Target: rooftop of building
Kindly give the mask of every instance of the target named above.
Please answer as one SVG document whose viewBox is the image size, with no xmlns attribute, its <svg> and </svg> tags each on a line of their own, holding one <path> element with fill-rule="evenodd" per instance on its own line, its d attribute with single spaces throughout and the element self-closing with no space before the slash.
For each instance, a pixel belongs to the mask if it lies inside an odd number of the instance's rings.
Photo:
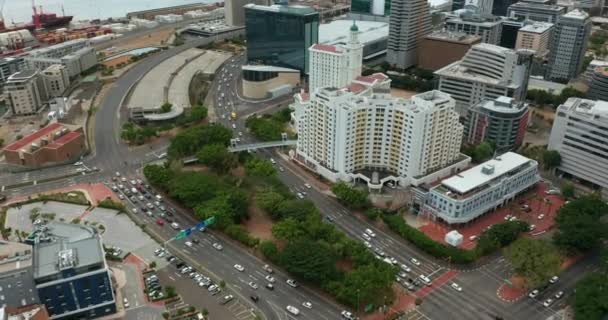
<svg viewBox="0 0 608 320">
<path fill-rule="evenodd" d="M 456 43 L 467 44 L 473 44 L 477 43 L 481 41 L 481 37 L 477 35 L 471 35 L 464 33 L 460 32 L 440 31 L 436 31 L 424 37 L 427 39 L 437 40 Z"/>
<path fill-rule="evenodd" d="M 353 23 L 352 20 L 335 20 L 328 23 L 319 24 L 319 30 L 318 35 L 320 44 L 333 45 L 345 44 L 348 42 L 350 35 L 350 29 Z M 389 28 L 389 24 L 385 22 L 371 21 L 356 21 L 358 32 L 357 36 L 360 43 L 364 45 L 388 38 Z"/>
<path fill-rule="evenodd" d="M 568 12 L 560 17 L 560 18 L 564 19 L 567 18 L 569 19 L 584 20 L 588 18 L 589 18 L 589 14 L 588 14 L 584 11 L 579 9 L 575 9 L 573 10 Z"/>
<path fill-rule="evenodd" d="M 495 99 L 490 99 L 484 100 L 476 104 L 472 108 L 472 110 L 478 110 L 483 109 L 491 111 L 497 114 L 516 114 L 522 112 L 522 110 L 528 106 L 524 103 L 516 101 L 512 98 L 504 96 L 501 96 Z"/>
<path fill-rule="evenodd" d="M 536 33 L 541 34 L 546 32 L 550 30 L 554 26 L 552 23 L 544 22 L 533 22 L 535 23 L 526 25 L 519 30 L 521 32 Z"/>
<path fill-rule="evenodd" d="M 28 70 L 23 70 L 15 73 L 9 76 L 9 77 L 6 82 L 17 81 L 21 81 L 29 79 L 35 76 L 38 72 L 37 70 L 33 69 L 26 69 Z"/>
<path fill-rule="evenodd" d="M 509 8 L 533 8 L 537 9 L 550 10 L 558 12 L 566 9 L 565 8 L 565 7 L 553 4 L 549 4 L 536 2 L 520 1 L 509 6 Z"/>
<path fill-rule="evenodd" d="M 493 15 L 485 14 L 472 13 L 468 11 L 456 17 L 451 17 L 447 19 L 447 23 L 455 23 L 474 24 L 483 26 L 488 27 L 492 27 L 502 23 L 502 19 Z"/>
<path fill-rule="evenodd" d="M 103 250 L 100 237 L 94 228 L 76 224 L 72 224 L 57 222 L 50 222 L 37 228 L 34 232 L 40 241 L 34 245 L 34 276 L 36 279 L 58 273 L 66 269 L 83 267 L 105 263 Z"/>
<path fill-rule="evenodd" d="M 320 44 L 315 44 L 310 47 L 311 50 L 326 52 L 327 53 L 338 54 L 343 52 L 341 48 L 334 45 Z"/>
<path fill-rule="evenodd" d="M 306 15 L 319 14 L 314 8 L 308 6 L 298 5 L 280 5 L 276 4 L 268 6 L 252 4 L 251 3 L 244 5 L 244 8 L 263 11 L 296 15 Z"/>
<path fill-rule="evenodd" d="M 64 65 L 60 64 L 54 64 L 52 65 L 51 65 L 44 70 L 44 72 L 56 72 L 67 68 Z"/>
<path fill-rule="evenodd" d="M 44 305 L 40 304 L 33 304 L 20 307 L 4 307 L 0 309 L 0 320 L 46 320 L 51 319 Z"/>
<path fill-rule="evenodd" d="M 32 247 L 26 244 L 15 242 L 0 241 L 0 274 L 5 272 L 19 269 L 31 266 L 32 262 Z"/>
<path fill-rule="evenodd" d="M 464 194 L 484 185 L 496 178 L 502 176 L 515 169 L 531 161 L 532 160 L 528 158 L 513 152 L 508 152 L 499 156 L 442 181 L 441 185 L 446 187 L 461 194 Z"/>
<path fill-rule="evenodd" d="M 608 117 L 608 102 L 599 100 L 592 100 L 580 98 L 570 98 L 564 103 L 558 107 L 563 110 L 564 108 L 577 113 L 589 116 L 595 118 L 604 118 Z"/>
<path fill-rule="evenodd" d="M 76 129 L 76 127 L 71 128 L 66 125 L 57 122 L 49 125 L 8 145 L 3 149 L 6 151 L 18 151 L 22 150 L 27 151 L 31 150 L 32 145 L 35 144 L 37 148 L 47 147 L 51 147 L 51 144 L 55 148 L 75 139 L 83 133 L 71 129 Z M 43 145 L 43 139 L 45 139 L 47 145 Z"/>
<path fill-rule="evenodd" d="M 291 73 L 300 72 L 299 70 L 282 67 L 266 65 L 243 65 L 242 68 L 243 71 L 247 71 L 268 72 L 287 72 Z"/>
<path fill-rule="evenodd" d="M 563 89 L 564 89 L 568 86 L 561 83 L 553 82 L 545 80 L 541 77 L 537 77 L 531 76 L 528 82 L 528 89 L 537 89 L 549 92 L 553 94 L 559 95 Z"/>
</svg>

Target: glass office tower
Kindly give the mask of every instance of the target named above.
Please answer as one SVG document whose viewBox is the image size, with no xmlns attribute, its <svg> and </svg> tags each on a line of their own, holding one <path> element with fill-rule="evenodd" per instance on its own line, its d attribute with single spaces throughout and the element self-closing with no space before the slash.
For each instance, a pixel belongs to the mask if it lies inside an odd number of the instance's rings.
<svg viewBox="0 0 608 320">
<path fill-rule="evenodd" d="M 308 48 L 312 45 L 318 43 L 318 35 L 319 13 L 312 8 L 304 6 L 291 6 L 279 5 L 265 6 L 249 4 L 244 6 L 245 10 L 247 49 L 247 58 L 250 63 L 259 63 L 269 65 L 286 67 L 300 70 L 301 72 L 308 73 Z"/>
</svg>

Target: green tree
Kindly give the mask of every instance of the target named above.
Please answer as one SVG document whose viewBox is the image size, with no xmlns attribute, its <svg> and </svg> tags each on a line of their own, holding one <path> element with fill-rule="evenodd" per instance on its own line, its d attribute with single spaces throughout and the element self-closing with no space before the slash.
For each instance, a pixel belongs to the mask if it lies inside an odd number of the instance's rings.
<svg viewBox="0 0 608 320">
<path fill-rule="evenodd" d="M 270 214 L 272 218 L 276 220 L 280 218 L 277 214 L 277 209 L 279 205 L 285 198 L 279 193 L 271 189 L 267 189 L 257 194 L 255 200 L 259 207 L 265 210 Z"/>
<path fill-rule="evenodd" d="M 575 188 L 573 184 L 571 183 L 566 183 L 562 186 L 561 191 L 562 194 L 565 198 L 570 199 L 575 197 Z"/>
<path fill-rule="evenodd" d="M 473 161 L 476 163 L 480 163 L 485 161 L 489 159 L 493 156 L 494 150 L 493 146 L 488 142 L 482 142 L 482 143 L 478 145 L 474 148 L 471 156 Z"/>
<path fill-rule="evenodd" d="M 331 190 L 342 203 L 351 208 L 360 209 L 366 208 L 369 204 L 368 196 L 367 192 L 358 190 L 351 187 L 347 184 L 343 182 L 339 182 L 332 185 Z"/>
<path fill-rule="evenodd" d="M 183 173 L 171 179 L 168 184 L 168 190 L 170 195 L 178 200 L 189 208 L 193 208 L 201 203 L 211 199 L 227 187 L 215 176 L 210 175 L 197 172 L 198 173 Z"/>
<path fill-rule="evenodd" d="M 263 159 L 257 158 L 250 158 L 245 164 L 246 172 L 248 176 L 267 177 L 276 175 L 276 171 L 273 165 L 268 161 Z"/>
<path fill-rule="evenodd" d="M 272 235 L 278 239 L 291 241 L 297 239 L 304 237 L 306 235 L 305 231 L 300 223 L 296 220 L 292 218 L 288 218 L 274 224 L 272 228 Z"/>
<path fill-rule="evenodd" d="M 527 288 L 535 288 L 547 282 L 550 278 L 558 273 L 561 264 L 560 257 L 556 249 L 549 243 L 542 240 L 536 240 L 528 238 L 520 238 L 505 249 L 505 256 L 514 268 L 515 272 L 523 277 Z"/>
<path fill-rule="evenodd" d="M 592 273 L 585 276 L 577 285 L 574 291 L 573 306 L 576 320 L 598 320 L 605 319 L 605 317 L 608 313 L 608 273 Z"/>
<path fill-rule="evenodd" d="M 235 167 L 236 167 L 238 159 L 234 154 L 229 152 L 225 146 L 218 144 L 210 144 L 202 147 L 201 150 L 197 153 L 197 157 L 200 162 L 218 172 L 224 173 Z"/>
<path fill-rule="evenodd" d="M 171 111 L 172 107 L 173 107 L 171 103 L 167 102 L 165 102 L 165 103 L 161 105 L 161 113 L 167 113 Z"/>
<path fill-rule="evenodd" d="M 121 138 L 124 140 L 129 141 L 133 141 L 135 140 L 137 135 L 137 131 L 133 123 L 129 122 L 128 122 L 123 125 L 123 127 L 121 133 Z"/>
<path fill-rule="evenodd" d="M 597 247 L 601 242 L 602 239 L 608 237 L 607 224 L 600 219 L 608 212 L 608 205 L 595 195 L 582 197 L 562 206 L 559 211 L 555 220 L 557 230 L 553 236 L 553 240 L 557 247 L 569 253 L 585 252 Z"/>
<path fill-rule="evenodd" d="M 201 125 L 192 127 L 185 130 L 176 135 L 171 141 L 168 151 L 169 156 L 174 159 L 186 156 L 194 155 L 202 146 L 210 144 L 217 144 L 227 146 L 232 138 L 232 131 L 220 125 L 214 124 L 210 125 Z"/>
<path fill-rule="evenodd" d="M 311 281 L 317 284 L 322 284 L 335 278 L 337 274 L 335 266 L 336 259 L 332 250 L 326 244 L 319 242 L 314 243 L 314 241 L 307 239 L 297 239 L 288 243 L 282 253 L 282 262 L 288 272 L 307 281 Z M 312 241 L 315 245 L 310 245 Z"/>
<path fill-rule="evenodd" d="M 275 263 L 279 263 L 281 258 L 280 253 L 276 245 L 271 241 L 266 240 L 261 242 L 259 248 L 261 253 L 267 258 L 271 261 Z"/>
<path fill-rule="evenodd" d="M 542 160 L 543 164 L 546 169 L 552 169 L 559 166 L 561 163 L 561 156 L 557 150 L 545 150 L 542 155 Z"/>
<path fill-rule="evenodd" d="M 153 185 L 157 186 L 166 191 L 169 181 L 171 180 L 172 174 L 169 169 L 163 166 L 157 165 L 146 165 L 143 171 L 144 175 L 149 182 Z"/>
<path fill-rule="evenodd" d="M 308 200 L 284 200 L 278 204 L 273 218 L 277 219 L 281 219 L 292 218 L 298 221 L 304 221 L 309 214 L 317 212 L 316 208 L 312 202 Z"/>
<path fill-rule="evenodd" d="M 176 296 L 177 295 L 176 288 L 173 286 L 166 286 L 165 289 L 165 291 L 167 298 L 171 298 Z"/>
</svg>

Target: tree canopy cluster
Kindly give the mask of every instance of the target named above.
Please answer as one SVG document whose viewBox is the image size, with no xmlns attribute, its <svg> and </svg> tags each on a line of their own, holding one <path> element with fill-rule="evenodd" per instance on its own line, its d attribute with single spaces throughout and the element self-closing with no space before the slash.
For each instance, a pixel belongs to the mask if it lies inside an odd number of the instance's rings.
<svg viewBox="0 0 608 320">
<path fill-rule="evenodd" d="M 146 126 L 140 127 L 131 122 L 128 122 L 123 125 L 121 134 L 121 138 L 126 141 L 140 145 L 144 143 L 148 139 L 152 137 L 157 136 L 158 133 L 156 128 L 150 126 Z"/>
<path fill-rule="evenodd" d="M 370 203 L 368 197 L 367 191 L 355 189 L 344 182 L 339 182 L 332 185 L 331 190 L 336 196 L 340 202 L 350 208 L 357 209 L 363 209 L 368 207 Z"/>
<path fill-rule="evenodd" d="M 208 125 L 204 125 L 194 126 L 183 131 L 176 135 L 172 140 L 168 150 L 168 154 L 171 159 L 176 159 L 194 155 L 201 150 L 204 145 L 215 144 L 224 146 L 228 145 L 232 136 L 232 131 L 218 124 L 210 124 Z"/>
<path fill-rule="evenodd" d="M 600 320 L 605 318 L 608 313 L 608 273 L 604 271 L 605 272 L 591 273 L 589 274 L 578 283 L 574 292 L 573 305 L 575 316 L 575 320 Z"/>
<path fill-rule="evenodd" d="M 581 197 L 566 204 L 561 207 L 555 219 L 557 229 L 553 237 L 553 241 L 557 247 L 567 253 L 578 253 L 585 252 L 598 247 L 603 239 L 608 239 L 608 223 L 602 222 L 602 218 L 608 213 L 608 205 L 598 196 L 591 195 Z"/>
<path fill-rule="evenodd" d="M 251 131 L 251 133 L 261 140 L 266 141 L 274 141 L 281 140 L 282 135 L 285 131 L 285 126 L 290 120 L 291 109 L 285 108 L 278 112 L 271 115 L 254 116 L 247 118 L 246 125 Z"/>
<path fill-rule="evenodd" d="M 510 262 L 517 274 L 523 276 L 527 288 L 534 288 L 544 285 L 553 276 L 558 274 L 561 262 L 561 258 L 556 248 L 550 242 L 523 237 L 517 240 L 504 250 L 505 258 Z"/>
<path fill-rule="evenodd" d="M 472 161 L 475 163 L 481 163 L 492 158 L 493 154 L 494 154 L 495 148 L 493 144 L 489 142 L 483 142 L 475 146 L 468 146 L 463 149 L 463 153 L 471 157 Z"/>
<path fill-rule="evenodd" d="M 397 271 L 395 267 L 379 260 L 359 242 L 349 238 L 331 224 L 324 222 L 320 213 L 310 201 L 294 199 L 293 194 L 284 194 L 273 188 L 264 188 L 255 195 L 257 205 L 266 211 L 275 222 L 272 229 L 272 235 L 283 245 L 280 250 L 274 242 L 265 241 L 260 244 L 260 250 L 268 259 L 281 266 L 299 279 L 319 286 L 336 297 L 338 301 L 353 307 L 367 303 L 382 304 L 384 297 L 392 299 L 391 287 Z"/>
<path fill-rule="evenodd" d="M 565 87 L 559 95 L 555 95 L 548 92 L 544 90 L 534 89 L 528 90 L 527 95 L 527 99 L 531 101 L 537 105 L 551 105 L 556 107 L 565 102 L 568 98 L 573 97 L 584 97 L 584 93 L 572 87 Z"/>
</svg>

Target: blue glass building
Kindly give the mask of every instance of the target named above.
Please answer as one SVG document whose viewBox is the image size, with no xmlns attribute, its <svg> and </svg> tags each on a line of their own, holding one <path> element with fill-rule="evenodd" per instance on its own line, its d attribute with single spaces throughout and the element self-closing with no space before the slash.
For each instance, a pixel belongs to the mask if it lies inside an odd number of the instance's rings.
<svg viewBox="0 0 608 320">
<path fill-rule="evenodd" d="M 116 312 L 115 298 L 112 286 L 109 269 L 106 263 L 100 235 L 93 228 L 78 225 L 52 222 L 37 229 L 34 233 L 34 279 L 40 302 L 46 305 L 48 312 L 52 319 L 91 319 L 111 314 Z"/>
<path fill-rule="evenodd" d="M 247 48 L 247 57 L 249 62 L 297 69 L 308 74 L 308 48 L 312 45 L 318 43 L 319 13 L 312 8 L 304 6 L 295 6 L 279 5 L 265 6 L 249 4 L 244 6 L 245 10 L 245 17 Z"/>
</svg>

